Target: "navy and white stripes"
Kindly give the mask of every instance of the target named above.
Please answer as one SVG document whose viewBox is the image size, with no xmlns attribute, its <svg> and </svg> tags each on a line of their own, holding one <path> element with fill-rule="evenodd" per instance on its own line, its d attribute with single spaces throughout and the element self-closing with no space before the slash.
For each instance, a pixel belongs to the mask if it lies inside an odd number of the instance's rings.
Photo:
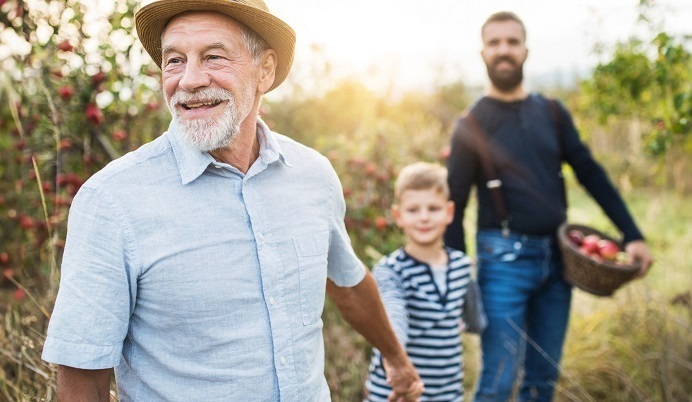
<svg viewBox="0 0 692 402">
<path fill-rule="evenodd" d="M 447 248 L 449 259 L 449 268 L 447 272 L 447 292 L 441 295 L 433 279 L 431 270 L 428 264 L 418 261 L 400 249 L 380 260 L 373 271 L 387 314 L 400 342 L 406 347 L 407 352 L 425 385 L 425 391 L 421 398 L 422 401 L 463 401 L 463 368 L 461 338 L 462 326 L 461 319 L 464 296 L 471 277 L 470 259 L 463 252 Z M 368 401 L 386 401 L 391 390 L 386 381 L 379 350 L 373 349 L 369 377 L 366 384 L 369 394 Z"/>
</svg>

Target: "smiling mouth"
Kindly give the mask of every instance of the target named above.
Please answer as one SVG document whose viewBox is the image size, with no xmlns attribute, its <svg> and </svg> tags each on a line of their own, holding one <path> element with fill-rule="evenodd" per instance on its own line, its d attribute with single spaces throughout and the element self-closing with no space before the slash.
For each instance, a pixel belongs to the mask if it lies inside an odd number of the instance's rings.
<svg viewBox="0 0 692 402">
<path fill-rule="evenodd" d="M 185 103 L 180 105 L 186 110 L 191 110 L 204 107 L 211 108 L 212 108 L 222 103 L 221 99 L 218 101 L 207 101 L 192 103 Z"/>
</svg>

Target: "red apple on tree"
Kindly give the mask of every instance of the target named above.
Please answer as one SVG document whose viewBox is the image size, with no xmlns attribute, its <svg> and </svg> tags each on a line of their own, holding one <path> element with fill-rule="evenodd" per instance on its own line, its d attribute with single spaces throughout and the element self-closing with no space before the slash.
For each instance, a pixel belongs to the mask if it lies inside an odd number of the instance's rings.
<svg viewBox="0 0 692 402">
<path fill-rule="evenodd" d="M 56 46 L 59 50 L 63 51 L 68 52 L 73 50 L 73 46 L 70 44 L 68 40 L 63 40 Z"/>
<path fill-rule="evenodd" d="M 389 225 L 386 219 L 382 216 L 378 216 L 375 220 L 375 226 L 378 230 L 382 231 L 386 229 Z"/>
<path fill-rule="evenodd" d="M 73 95 L 74 93 L 74 89 L 72 86 L 68 85 L 63 85 L 65 86 L 61 86 L 58 90 L 58 93 L 61 98 L 65 100 L 69 100 Z"/>
<path fill-rule="evenodd" d="M 91 103 L 87 105 L 85 112 L 86 118 L 94 124 L 99 125 L 103 123 L 104 119 L 103 115 L 100 109 L 94 104 Z"/>
</svg>

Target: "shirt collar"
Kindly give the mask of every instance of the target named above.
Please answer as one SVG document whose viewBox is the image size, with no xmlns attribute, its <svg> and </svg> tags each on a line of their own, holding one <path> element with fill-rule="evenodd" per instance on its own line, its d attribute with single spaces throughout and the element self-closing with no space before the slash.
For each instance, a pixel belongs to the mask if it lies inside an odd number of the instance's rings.
<svg viewBox="0 0 692 402">
<path fill-rule="evenodd" d="M 287 160 L 286 156 L 281 147 L 277 138 L 277 134 L 270 130 L 266 123 L 258 117 L 257 128 L 258 138 L 260 142 L 260 154 L 258 159 L 261 158 L 268 164 L 278 161 L 280 161 L 290 168 L 292 164 Z"/>
<path fill-rule="evenodd" d="M 185 185 L 195 180 L 205 172 L 209 165 L 215 163 L 215 159 L 207 152 L 200 151 L 193 148 L 186 144 L 181 138 L 175 126 L 171 123 L 168 130 L 167 135 L 175 157 L 181 178 L 182 184 Z M 276 134 L 269 129 L 265 122 L 258 118 L 257 125 L 257 132 L 260 145 L 259 157 L 253 165 L 257 163 L 262 163 L 265 167 L 270 164 L 279 161 L 290 167 L 292 166 L 287 160 L 276 137 Z"/>
</svg>

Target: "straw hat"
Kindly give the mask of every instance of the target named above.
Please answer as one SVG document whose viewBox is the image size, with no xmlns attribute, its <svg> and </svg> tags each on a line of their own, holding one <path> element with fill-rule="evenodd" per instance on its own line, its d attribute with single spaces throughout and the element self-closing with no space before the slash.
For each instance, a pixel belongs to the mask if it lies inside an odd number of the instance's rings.
<svg viewBox="0 0 692 402">
<path fill-rule="evenodd" d="M 268 92 L 279 86 L 285 79 L 289 72 L 293 61 L 295 44 L 295 33 L 291 27 L 283 21 L 272 14 L 263 0 L 159 0 L 142 7 L 135 15 L 135 23 L 139 38 L 144 47 L 157 65 L 161 68 L 162 57 L 161 48 L 161 37 L 163 30 L 171 18 L 178 14 L 189 11 L 213 11 L 225 14 L 241 22 L 261 36 L 278 55 L 278 61 L 275 74 L 275 80 Z"/>
</svg>

